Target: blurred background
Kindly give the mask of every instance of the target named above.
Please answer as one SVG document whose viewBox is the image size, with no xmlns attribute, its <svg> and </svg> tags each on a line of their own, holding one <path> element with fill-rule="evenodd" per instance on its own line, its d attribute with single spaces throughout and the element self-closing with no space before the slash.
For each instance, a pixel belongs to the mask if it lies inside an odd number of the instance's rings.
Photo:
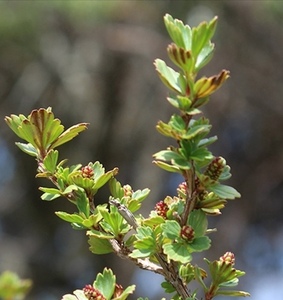
<svg viewBox="0 0 283 300">
<path fill-rule="evenodd" d="M 152 165 L 152 154 L 166 147 L 170 141 L 156 133 L 155 126 L 158 120 L 166 121 L 174 111 L 166 101 L 167 90 L 158 79 L 152 63 L 156 57 L 167 61 L 166 49 L 169 39 L 163 24 L 163 16 L 167 13 L 193 26 L 218 14 L 219 22 L 215 37 L 216 51 L 214 58 L 204 71 L 206 75 L 214 75 L 224 68 L 230 70 L 232 76 L 219 91 L 215 93 L 205 111 L 213 126 L 212 135 L 218 135 L 219 141 L 211 148 L 214 154 L 224 156 L 231 167 L 233 176 L 229 183 L 242 193 L 242 199 L 229 202 L 221 217 L 210 219 L 210 226 L 219 228 L 212 238 L 213 244 L 205 256 L 212 261 L 228 250 L 236 254 L 236 266 L 248 274 L 240 279 L 240 288 L 252 293 L 251 300 L 279 299 L 283 291 L 283 138 L 283 50 L 283 1 L 82 1 L 0 1 L 0 120 L 0 233 L 0 272 L 7 269 L 17 272 L 21 277 L 33 279 L 34 287 L 27 299 L 54 300 L 93 281 L 97 273 L 107 266 L 112 268 L 117 275 L 117 281 L 124 286 L 137 283 L 137 290 L 132 300 L 139 296 L 160 299 L 160 276 L 144 271 L 136 271 L 134 266 L 111 255 L 95 256 L 90 253 L 84 232 L 75 231 L 54 215 L 54 211 L 61 210 L 72 212 L 73 208 L 63 199 L 48 203 L 40 200 L 39 187 L 49 183 L 35 178 L 36 164 L 34 160 L 20 151 L 13 143 L 19 139 L 8 129 L 3 120 L 6 115 L 21 113 L 27 115 L 32 109 L 51 106 L 66 128 L 80 122 L 90 122 L 89 129 L 70 143 L 60 147 L 61 159 L 68 157 L 71 164 L 100 160 L 107 170 L 117 166 L 121 169 L 118 178 L 123 184 L 130 183 L 134 189 L 149 187 L 152 191 L 146 203 L 143 213 L 148 214 L 155 204 L 167 194 L 173 195 L 181 179 L 165 172 Z M 106 190 L 98 195 L 98 201 L 108 201 Z"/>
</svg>

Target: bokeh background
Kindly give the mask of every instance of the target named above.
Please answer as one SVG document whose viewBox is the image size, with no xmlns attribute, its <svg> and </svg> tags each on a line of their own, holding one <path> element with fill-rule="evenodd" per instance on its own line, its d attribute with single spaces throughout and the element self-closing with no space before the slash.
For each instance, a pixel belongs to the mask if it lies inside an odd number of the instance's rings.
<svg viewBox="0 0 283 300">
<path fill-rule="evenodd" d="M 166 173 L 151 164 L 152 154 L 166 147 L 169 141 L 157 133 L 154 128 L 159 119 L 166 121 L 174 111 L 165 100 L 168 91 L 164 88 L 154 70 L 153 61 L 157 57 L 167 61 L 166 48 L 169 41 L 163 22 L 165 12 L 193 26 L 218 14 L 219 22 L 215 37 L 216 51 L 214 58 L 204 71 L 206 75 L 214 75 L 224 68 L 230 70 L 231 78 L 213 97 L 205 112 L 213 125 L 212 134 L 218 135 L 219 140 L 212 148 L 214 154 L 224 156 L 232 168 L 233 176 L 229 183 L 241 192 L 243 198 L 229 203 L 221 217 L 211 219 L 211 226 L 219 229 L 212 237 L 214 243 L 205 256 L 212 260 L 229 250 L 236 254 L 238 268 L 248 272 L 241 280 L 240 288 L 250 292 L 254 300 L 281 299 L 283 290 L 283 102 L 283 1 L 277 1 L 98 1 L 0 1 L 0 138 L 0 272 L 7 269 L 18 272 L 20 276 L 34 280 L 34 288 L 27 299 L 60 300 L 62 295 L 93 281 L 97 272 L 109 265 L 117 274 L 118 282 L 125 286 L 135 283 L 139 286 L 133 300 L 138 296 L 160 299 L 160 276 L 136 270 L 132 265 L 112 255 L 97 256 L 90 254 L 85 233 L 75 231 L 53 214 L 59 209 L 72 212 L 72 207 L 62 199 L 49 203 L 41 201 L 38 187 L 48 182 L 34 178 L 36 162 L 13 145 L 18 139 L 7 127 L 3 120 L 6 115 L 23 113 L 28 115 L 32 109 L 51 106 L 66 128 L 80 122 L 90 122 L 89 129 L 70 143 L 60 148 L 61 158 L 68 158 L 71 164 L 100 160 L 107 170 L 117 166 L 121 169 L 118 178 L 123 184 L 130 183 L 134 189 L 149 187 L 152 191 L 144 209 L 145 215 L 167 194 L 173 194 L 181 178 Z M 108 201 L 106 191 L 102 191 L 97 201 Z"/>
</svg>

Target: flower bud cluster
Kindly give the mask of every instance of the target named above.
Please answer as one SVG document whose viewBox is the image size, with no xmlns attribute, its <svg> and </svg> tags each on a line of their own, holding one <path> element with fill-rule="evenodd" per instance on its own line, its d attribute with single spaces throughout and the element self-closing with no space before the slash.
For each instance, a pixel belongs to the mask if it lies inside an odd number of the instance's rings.
<svg viewBox="0 0 283 300">
<path fill-rule="evenodd" d="M 86 299 L 93 300 L 106 300 L 106 298 L 96 289 L 91 285 L 89 284 L 90 285 L 86 285 L 83 289 L 84 295 L 88 298 Z"/>
<path fill-rule="evenodd" d="M 205 172 L 205 176 L 206 175 L 211 179 L 217 181 L 219 178 L 223 170 L 226 165 L 226 160 L 222 157 L 215 157 L 212 161 L 208 166 Z"/>
<path fill-rule="evenodd" d="M 221 256 L 219 260 L 223 262 L 230 263 L 233 265 L 235 264 L 235 257 L 233 253 L 231 252 L 227 252 L 222 256 Z"/>
<path fill-rule="evenodd" d="M 94 174 L 93 168 L 89 166 L 85 166 L 81 168 L 82 176 L 85 178 L 92 178 Z"/>
<path fill-rule="evenodd" d="M 182 227 L 180 233 L 181 238 L 182 238 L 187 241 L 190 242 L 192 242 L 194 240 L 195 234 L 194 230 L 191 226 L 187 225 L 186 225 Z"/>
<path fill-rule="evenodd" d="M 159 201 L 155 206 L 155 210 L 159 216 L 164 217 L 162 218 L 166 219 L 167 215 L 166 216 L 168 209 L 169 211 L 169 208 L 167 204 L 163 201 Z"/>
</svg>

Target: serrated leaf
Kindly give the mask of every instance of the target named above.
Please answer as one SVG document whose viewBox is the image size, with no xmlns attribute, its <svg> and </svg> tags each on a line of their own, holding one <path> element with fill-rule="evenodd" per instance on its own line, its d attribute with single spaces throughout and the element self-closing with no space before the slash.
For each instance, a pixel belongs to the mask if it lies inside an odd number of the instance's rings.
<svg viewBox="0 0 283 300">
<path fill-rule="evenodd" d="M 58 156 L 59 154 L 57 150 L 53 150 L 53 149 L 49 151 L 48 152 L 45 157 L 43 161 L 44 166 L 46 170 L 53 174 L 55 172 L 58 160 Z"/>
<path fill-rule="evenodd" d="M 111 269 L 105 268 L 104 267 L 103 273 L 99 273 L 97 276 L 95 282 L 94 280 L 93 286 L 102 293 L 107 300 L 112 298 L 113 293 L 114 293 L 116 281 L 116 277 L 113 273 Z"/>
<path fill-rule="evenodd" d="M 79 211 L 79 212 L 84 214 L 86 218 L 88 218 L 90 214 L 90 206 L 89 201 L 84 191 L 78 190 L 77 189 L 75 196 L 76 204 Z"/>
<path fill-rule="evenodd" d="M 173 19 L 171 15 L 167 14 L 164 17 L 164 22 L 167 30 L 171 38 L 176 44 L 178 47 L 182 47 L 186 50 L 190 50 L 191 48 L 191 41 L 192 37 L 191 36 L 192 34 L 191 29 L 189 25 L 184 25 L 182 21 L 177 19 Z"/>
</svg>

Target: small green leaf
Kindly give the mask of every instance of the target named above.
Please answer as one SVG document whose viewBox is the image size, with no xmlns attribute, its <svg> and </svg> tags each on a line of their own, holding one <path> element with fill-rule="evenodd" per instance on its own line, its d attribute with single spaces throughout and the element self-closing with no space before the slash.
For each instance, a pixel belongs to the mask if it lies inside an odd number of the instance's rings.
<svg viewBox="0 0 283 300">
<path fill-rule="evenodd" d="M 28 144 L 18 142 L 14 143 L 24 152 L 29 155 L 36 157 L 38 156 L 38 153 L 36 149 L 32 144 L 28 143 Z"/>
<path fill-rule="evenodd" d="M 113 249 L 108 239 L 104 239 L 100 237 L 97 237 L 93 235 L 89 236 L 88 242 L 90 246 L 90 251 L 95 254 L 105 254 L 113 252 Z"/>
<path fill-rule="evenodd" d="M 65 212 L 59 211 L 58 211 L 54 213 L 56 214 L 56 215 L 63 220 L 67 222 L 73 223 L 77 223 L 81 224 L 84 220 L 85 219 L 81 216 L 77 214 L 69 214 Z"/>
<path fill-rule="evenodd" d="M 180 94 L 184 93 L 183 92 L 182 87 L 183 83 L 184 82 L 180 81 L 182 76 L 177 72 L 171 68 L 167 66 L 165 62 L 163 60 L 157 59 L 156 59 L 154 64 L 155 64 L 156 69 L 160 77 L 160 78 L 165 85 L 172 90 Z"/>
<path fill-rule="evenodd" d="M 73 126 L 68 129 L 61 134 L 50 146 L 50 148 L 55 148 L 71 140 L 81 132 L 88 128 L 87 127 L 88 123 L 80 123 L 78 124 Z"/>
<path fill-rule="evenodd" d="M 192 32 L 190 26 L 186 25 L 184 25 L 182 21 L 177 19 L 173 19 L 171 15 L 167 14 L 164 17 L 164 22 L 167 30 L 171 38 L 176 44 L 178 47 L 182 47 L 186 50 L 190 50 L 191 48 L 191 44 L 192 36 L 191 38 Z"/>
<path fill-rule="evenodd" d="M 53 174 L 55 172 L 58 160 L 58 154 L 59 154 L 57 150 L 53 150 L 53 149 L 49 151 L 48 152 L 45 157 L 43 161 L 44 166 L 46 170 Z"/>
<path fill-rule="evenodd" d="M 78 189 L 75 196 L 76 202 L 77 207 L 80 213 L 83 213 L 88 219 L 90 212 L 90 208 L 89 201 L 84 191 Z"/>
<path fill-rule="evenodd" d="M 132 199 L 137 200 L 140 202 L 141 202 L 149 195 L 150 191 L 150 189 L 146 188 L 142 190 L 136 190 L 132 195 Z"/>
<path fill-rule="evenodd" d="M 115 289 L 116 280 L 116 276 L 113 273 L 111 269 L 105 268 L 103 271 L 103 273 L 99 273 L 96 278 L 96 279 L 93 284 L 94 287 L 102 293 L 107 300 L 109 300 L 111 299 Z"/>
<path fill-rule="evenodd" d="M 44 193 L 45 194 L 41 195 L 41 199 L 47 201 L 51 201 L 61 196 L 61 194 L 60 190 L 59 190 L 55 188 L 47 188 L 41 187 L 38 189 L 44 192 Z"/>
<path fill-rule="evenodd" d="M 114 198 L 117 198 L 121 200 L 124 195 L 124 190 L 121 185 L 121 184 L 116 178 L 112 177 L 109 181 L 109 185 L 111 194 Z"/>
<path fill-rule="evenodd" d="M 170 165 L 164 162 L 160 161 L 153 161 L 153 163 L 162 169 L 169 172 L 179 173 L 183 173 L 182 172 L 178 167 Z"/>
<path fill-rule="evenodd" d="M 216 293 L 216 295 L 232 296 L 237 297 L 248 297 L 251 295 L 248 293 L 243 291 L 229 290 L 218 290 Z"/>
</svg>

